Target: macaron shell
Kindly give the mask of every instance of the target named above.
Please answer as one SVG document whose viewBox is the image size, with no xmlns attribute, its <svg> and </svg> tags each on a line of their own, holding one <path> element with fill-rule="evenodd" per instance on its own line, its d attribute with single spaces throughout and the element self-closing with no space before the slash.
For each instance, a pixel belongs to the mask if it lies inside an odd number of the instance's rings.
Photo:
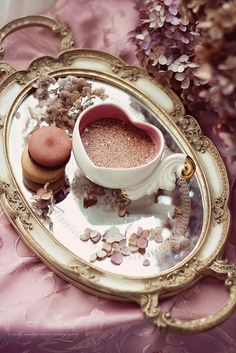
<svg viewBox="0 0 236 353">
<path fill-rule="evenodd" d="M 44 168 L 34 164 L 30 158 L 28 152 L 28 146 L 26 146 L 22 154 L 21 160 L 22 170 L 23 168 L 23 173 L 25 177 L 33 182 L 41 184 L 45 184 L 48 182 L 53 182 L 64 176 L 65 172 L 65 167 L 63 167 L 56 169 L 52 169 L 52 170 Z"/>
<path fill-rule="evenodd" d="M 50 183 L 49 182 L 48 189 L 49 189 L 53 191 L 55 193 L 59 192 L 65 185 L 66 181 L 64 176 L 54 182 Z M 23 181 L 26 187 L 30 190 L 36 192 L 39 188 L 43 188 L 45 184 L 36 183 L 30 180 L 24 176 L 23 177 Z"/>
<path fill-rule="evenodd" d="M 29 139 L 28 146 L 29 144 L 29 153 L 31 158 L 37 163 L 42 166 L 50 168 L 65 166 L 68 161 L 70 157 L 72 148 L 72 144 L 70 139 L 66 132 L 62 129 L 58 128 L 54 126 L 48 126 L 37 129 L 33 132 Z"/>
</svg>

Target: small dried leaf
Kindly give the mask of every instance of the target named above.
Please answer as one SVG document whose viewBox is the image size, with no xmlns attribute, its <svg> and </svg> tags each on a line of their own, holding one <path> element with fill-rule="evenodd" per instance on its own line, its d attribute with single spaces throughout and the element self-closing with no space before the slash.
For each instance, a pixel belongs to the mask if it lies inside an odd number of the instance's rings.
<svg viewBox="0 0 236 353">
<path fill-rule="evenodd" d="M 100 259 L 104 259 L 107 255 L 106 251 L 104 250 L 98 250 L 97 253 L 96 252 L 98 258 Z"/>
<path fill-rule="evenodd" d="M 93 243 L 96 243 L 100 241 L 101 239 L 101 234 L 99 233 L 98 232 L 97 236 L 96 236 L 92 238 L 91 239 Z"/>
<path fill-rule="evenodd" d="M 130 248 L 127 246 L 123 246 L 121 249 L 121 253 L 125 256 L 129 256 L 130 254 Z"/>
<path fill-rule="evenodd" d="M 143 262 L 143 266 L 149 266 L 150 264 L 150 263 L 149 259 L 145 259 Z"/>
<path fill-rule="evenodd" d="M 116 265 L 120 265 L 122 263 L 123 259 L 123 255 L 121 253 L 117 252 L 113 252 L 113 254 L 111 256 L 111 262 Z"/>
<path fill-rule="evenodd" d="M 146 248 L 148 244 L 148 240 L 145 238 L 141 238 L 141 237 L 137 239 L 137 247 L 142 249 Z"/>
<path fill-rule="evenodd" d="M 89 261 L 91 262 L 95 262 L 97 258 L 97 254 L 95 253 L 94 253 L 90 255 Z"/>
<path fill-rule="evenodd" d="M 80 240 L 84 241 L 88 241 L 90 239 L 90 235 L 88 234 L 81 234 L 80 236 Z"/>
<path fill-rule="evenodd" d="M 109 252 L 113 249 L 112 248 L 111 244 L 110 244 L 106 242 L 104 242 L 102 248 L 104 251 Z"/>
<path fill-rule="evenodd" d="M 52 192 L 47 192 L 41 196 L 41 199 L 44 200 L 49 200 L 52 196 Z"/>
<path fill-rule="evenodd" d="M 141 233 L 141 237 L 144 238 L 148 238 L 150 234 L 150 230 L 145 230 Z"/>
</svg>

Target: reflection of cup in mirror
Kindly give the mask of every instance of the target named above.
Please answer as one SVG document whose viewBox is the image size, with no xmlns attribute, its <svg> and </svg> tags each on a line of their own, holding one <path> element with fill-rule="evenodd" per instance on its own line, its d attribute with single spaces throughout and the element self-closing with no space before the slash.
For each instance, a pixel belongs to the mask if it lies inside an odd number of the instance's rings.
<svg viewBox="0 0 236 353">
<path fill-rule="evenodd" d="M 164 158 L 163 157 L 165 142 L 162 132 L 155 126 L 133 120 L 124 110 L 117 105 L 109 103 L 105 103 L 89 107 L 81 114 L 76 123 L 73 134 L 73 150 L 76 161 L 80 169 L 88 179 L 99 185 L 110 188 L 123 189 L 128 198 L 132 200 L 138 199 L 146 195 L 150 195 L 160 189 L 173 190 L 175 187 L 176 176 L 181 176 L 186 158 L 185 154 L 175 153 Z"/>
</svg>

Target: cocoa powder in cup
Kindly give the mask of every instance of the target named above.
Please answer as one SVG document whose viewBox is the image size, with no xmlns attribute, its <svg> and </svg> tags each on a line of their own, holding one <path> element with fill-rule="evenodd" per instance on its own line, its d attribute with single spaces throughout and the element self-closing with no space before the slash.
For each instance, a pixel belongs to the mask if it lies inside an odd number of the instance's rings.
<svg viewBox="0 0 236 353">
<path fill-rule="evenodd" d="M 155 158 L 158 152 L 158 151 L 151 137 L 144 131 L 129 123 L 127 123 L 117 118 L 103 118 L 89 123 L 81 132 L 81 138 L 85 151 L 92 162 L 97 166 L 111 168 L 131 168 L 146 164 Z"/>
</svg>

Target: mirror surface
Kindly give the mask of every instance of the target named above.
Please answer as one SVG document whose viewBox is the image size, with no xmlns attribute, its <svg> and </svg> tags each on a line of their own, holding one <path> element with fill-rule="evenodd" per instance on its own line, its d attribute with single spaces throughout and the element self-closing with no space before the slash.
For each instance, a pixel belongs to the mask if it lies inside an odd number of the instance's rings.
<svg viewBox="0 0 236 353">
<path fill-rule="evenodd" d="M 128 247 L 128 240 L 133 233 L 140 235 L 143 229 L 151 232 L 146 243 L 137 251 L 128 255 L 124 255 L 121 264 L 114 264 L 109 256 L 104 259 L 97 260 L 91 265 L 103 270 L 122 275 L 139 277 L 156 275 L 163 271 L 171 268 L 181 262 L 194 248 L 202 231 L 203 223 L 203 206 L 200 188 L 195 176 L 189 181 L 177 179 L 174 191 L 170 192 L 159 190 L 158 194 L 146 197 L 130 203 L 124 197 L 119 190 L 108 189 L 97 186 L 83 176 L 78 169 L 72 154 L 66 169 L 66 175 L 68 179 L 69 189 L 64 198 L 61 191 L 56 197 L 58 202 L 54 206 L 50 216 L 51 225 L 41 220 L 45 227 L 50 230 L 53 237 L 72 253 L 89 263 L 91 255 L 100 250 L 103 245 L 102 239 L 96 243 L 90 240 L 84 241 L 80 239 L 86 228 L 103 234 L 115 225 L 126 240 L 126 244 Z M 37 124 L 36 120 L 32 116 L 32 111 L 36 111 L 37 102 L 31 90 L 17 108 L 9 124 L 8 145 L 8 153 L 12 171 L 23 194 L 28 203 L 32 205 L 32 194 L 24 185 L 22 177 L 21 155 L 30 134 Z M 158 122 L 158 118 L 137 98 L 113 85 L 94 79 L 89 81 L 93 88 L 103 88 L 108 96 L 105 102 L 111 102 L 117 104 L 127 111 L 130 116 L 135 120 L 153 124 L 161 130 L 165 139 L 165 146 L 164 155 L 182 151 L 164 127 Z M 89 208 L 85 201 L 90 196 L 97 199 L 96 203 Z M 94 104 L 100 103 L 99 99 L 95 98 Z M 117 248 L 117 253 L 122 250 Z M 125 212 L 125 216 L 121 217 Z"/>
</svg>

